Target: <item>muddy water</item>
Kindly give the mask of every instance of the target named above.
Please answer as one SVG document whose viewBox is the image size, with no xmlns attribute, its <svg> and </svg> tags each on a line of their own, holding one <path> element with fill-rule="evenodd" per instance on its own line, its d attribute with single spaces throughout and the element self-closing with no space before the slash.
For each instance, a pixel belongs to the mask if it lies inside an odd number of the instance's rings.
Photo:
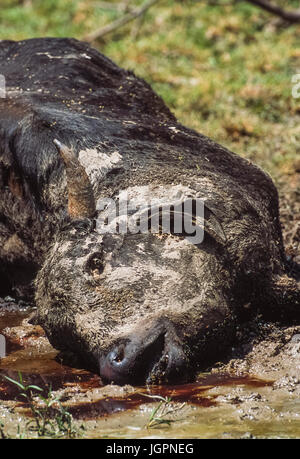
<svg viewBox="0 0 300 459">
<path fill-rule="evenodd" d="M 83 369 L 70 367 L 59 361 L 58 354 L 50 345 L 40 327 L 27 323 L 32 310 L 25 308 L 21 310 L 11 302 L 0 308 L 0 334 L 5 335 L 7 356 L 0 360 L 0 418 L 8 435 L 16 437 L 18 425 L 24 427 L 29 412 L 16 386 L 3 378 L 5 375 L 18 380 L 18 372 L 22 372 L 25 384 L 34 384 L 44 389 L 45 396 L 50 388 L 55 396 L 59 396 L 61 401 L 71 414 L 77 426 L 85 425 L 83 436 L 87 438 L 239 438 L 243 437 L 272 438 L 300 438 L 300 401 L 296 393 L 283 387 L 276 390 L 272 380 L 247 374 L 237 375 L 215 372 L 200 374 L 196 382 L 178 386 L 133 387 L 129 386 L 122 387 L 111 385 L 103 386 L 99 377 Z M 159 397 L 170 398 L 168 405 L 162 403 L 157 415 L 163 423 L 150 423 L 153 411 L 161 401 Z"/>
</svg>

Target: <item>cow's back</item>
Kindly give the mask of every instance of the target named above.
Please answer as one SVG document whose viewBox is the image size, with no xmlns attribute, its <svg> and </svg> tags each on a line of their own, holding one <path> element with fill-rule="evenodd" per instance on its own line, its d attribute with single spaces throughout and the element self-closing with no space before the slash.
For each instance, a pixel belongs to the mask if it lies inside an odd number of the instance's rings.
<svg viewBox="0 0 300 459">
<path fill-rule="evenodd" d="M 67 205 L 66 183 L 63 164 L 53 143 L 54 137 L 74 148 L 90 177 L 96 198 L 116 196 L 119 191 L 136 187 L 181 185 L 189 188 L 200 197 L 205 198 L 219 221 L 222 221 L 228 239 L 227 244 L 235 261 L 242 260 L 246 247 L 240 252 L 241 242 L 234 227 L 236 219 L 240 219 L 240 239 L 248 236 L 248 246 L 254 245 L 260 252 L 260 245 L 268 246 L 276 259 L 282 247 L 278 216 L 277 194 L 271 179 L 258 168 L 205 137 L 180 125 L 160 98 L 152 90 L 148 84 L 130 72 L 121 69 L 87 44 L 71 39 L 44 38 L 18 42 L 0 41 L 0 59 L 2 72 L 6 79 L 6 98 L 0 100 L 0 155 L 2 200 L 0 206 L 0 213 L 2 224 L 1 245 L 10 249 L 9 239 L 17 234 L 20 246 L 19 253 L 36 266 L 42 261 L 44 252 L 58 224 L 64 216 Z M 2 249 L 0 256 L 5 259 L 17 260 L 9 255 Z M 266 234 L 260 236 L 263 221 Z"/>
</svg>

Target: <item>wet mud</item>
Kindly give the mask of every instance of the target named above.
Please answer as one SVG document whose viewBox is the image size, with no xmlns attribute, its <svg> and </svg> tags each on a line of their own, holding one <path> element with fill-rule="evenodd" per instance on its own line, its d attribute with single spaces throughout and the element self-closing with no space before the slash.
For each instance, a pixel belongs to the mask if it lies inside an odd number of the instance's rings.
<svg viewBox="0 0 300 459">
<path fill-rule="evenodd" d="M 27 307 L 19 308 L 15 303 L 2 301 L 0 316 L 0 333 L 6 338 L 7 356 L 0 360 L 0 419 L 8 436 L 16 436 L 31 415 L 28 405 L 21 395 L 18 387 L 7 380 L 5 376 L 17 380 L 21 371 L 24 385 L 34 384 L 44 390 L 42 395 L 46 397 L 50 389 L 72 416 L 75 424 L 84 425 L 83 436 L 87 438 L 209 438 L 300 438 L 300 327 L 278 328 L 269 326 L 267 337 L 260 340 L 249 331 L 248 341 L 243 335 L 243 346 L 232 349 L 232 354 L 227 362 L 199 375 L 196 381 L 186 385 L 140 387 L 109 385 L 103 385 L 99 376 L 82 369 L 63 364 L 57 351 L 51 347 L 41 327 L 29 323 L 33 310 Z M 168 400 L 168 422 L 148 426 L 154 409 Z M 249 350 L 245 356 L 245 338 Z"/>
<path fill-rule="evenodd" d="M 81 368 L 75 368 L 62 362 L 57 351 L 52 348 L 40 327 L 30 324 L 29 320 L 35 309 L 26 304 L 17 303 L 11 298 L 0 299 L 0 334 L 5 337 L 7 357 L 0 359 L 0 434 L 11 437 L 18 437 L 20 431 L 24 431 L 30 411 L 17 386 L 8 381 L 5 376 L 18 380 L 20 371 L 25 385 L 34 384 L 42 389 L 46 397 L 50 388 L 54 397 L 59 397 L 62 404 L 72 415 L 76 426 L 84 426 L 82 433 L 83 438 L 288 438 L 300 438 L 300 325 L 286 326 L 264 322 L 258 318 L 241 326 L 237 333 L 238 338 L 226 362 L 219 363 L 198 376 L 196 382 L 178 386 L 160 386 L 142 387 L 103 385 L 100 377 Z M 292 262 L 293 275 L 300 277 L 300 174 L 295 174 L 280 184 L 281 216 L 284 240 L 288 259 Z M 154 410 L 167 403 L 167 412 L 159 411 L 161 418 L 171 422 L 159 423 L 150 423 Z"/>
</svg>

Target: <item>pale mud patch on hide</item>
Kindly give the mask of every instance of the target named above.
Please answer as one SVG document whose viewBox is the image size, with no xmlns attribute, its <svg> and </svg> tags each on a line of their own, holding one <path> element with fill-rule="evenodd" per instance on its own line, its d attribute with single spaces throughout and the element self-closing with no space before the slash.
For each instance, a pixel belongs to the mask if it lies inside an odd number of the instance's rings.
<svg viewBox="0 0 300 459">
<path fill-rule="evenodd" d="M 104 342 L 106 343 L 110 340 L 114 340 L 117 335 L 122 333 L 124 325 L 128 322 L 128 317 L 132 317 L 134 313 L 137 314 L 136 321 L 142 314 L 132 308 L 134 293 L 130 288 L 125 288 L 118 290 L 109 289 L 104 286 L 99 286 L 95 288 L 94 304 L 87 312 L 83 311 L 74 311 L 74 319 L 78 336 L 88 338 L 87 342 L 92 343 L 96 348 Z M 112 329 L 114 330 L 113 336 L 110 336 Z M 132 323 L 130 319 L 130 327 L 132 327 Z"/>
<path fill-rule="evenodd" d="M 152 282 L 166 280 L 166 282 L 178 282 L 182 276 L 177 269 L 173 267 L 172 262 L 168 262 L 167 259 L 174 260 L 180 260 L 181 256 L 189 246 L 189 242 L 182 238 L 171 234 L 166 235 L 163 245 L 159 251 L 159 258 L 165 258 L 166 262 L 162 265 L 157 258 L 156 250 L 148 254 L 146 263 L 145 256 L 149 250 L 149 246 L 146 249 L 146 240 L 149 244 L 148 236 L 145 235 L 145 242 L 140 242 L 139 239 L 144 236 L 139 234 L 135 247 L 134 251 L 128 247 L 132 259 L 130 263 L 127 259 L 120 258 L 119 251 L 126 242 L 126 236 L 122 235 L 115 238 L 115 244 L 114 251 L 105 253 L 103 261 L 104 270 L 99 277 L 107 285 L 111 288 L 121 289 L 125 285 L 131 285 L 150 276 Z M 151 246 L 156 242 L 152 239 Z M 116 259 L 118 264 L 116 265 Z"/>
<path fill-rule="evenodd" d="M 171 204 L 173 205 L 183 201 L 183 200 L 192 198 L 202 200 L 205 202 L 210 196 L 210 192 L 216 190 L 218 185 L 212 180 L 206 177 L 199 177 L 193 187 L 184 185 L 182 183 L 172 184 L 160 184 L 162 185 L 153 184 L 138 186 L 133 186 L 119 192 L 118 199 L 121 200 L 126 198 L 130 201 L 132 200 L 136 205 L 141 207 L 147 203 L 153 203 L 154 205 Z"/>
<path fill-rule="evenodd" d="M 67 253 L 71 248 L 72 246 L 72 242 L 70 241 L 64 241 L 63 243 L 57 242 L 56 241 L 52 247 L 52 249 L 53 253 L 63 255 Z"/>
<path fill-rule="evenodd" d="M 196 191 L 189 187 L 181 184 L 173 185 L 151 185 L 137 186 L 130 187 L 125 190 L 120 191 L 118 197 L 120 201 L 126 199 L 133 202 L 137 208 L 144 207 L 149 204 L 157 205 L 168 204 L 174 204 L 183 200 L 183 199 L 196 197 Z"/>
<path fill-rule="evenodd" d="M 38 55 L 43 55 L 49 58 L 50 59 L 81 59 L 82 57 L 87 59 L 91 59 L 92 58 L 85 53 L 78 54 L 78 55 L 70 53 L 71 54 L 63 54 L 59 56 L 56 56 L 52 55 L 48 52 L 39 52 L 35 54 Z"/>
<path fill-rule="evenodd" d="M 109 172 L 114 169 L 117 164 L 119 168 L 122 161 L 122 157 L 118 151 L 115 151 L 110 154 L 98 151 L 96 148 L 92 149 L 80 150 L 78 159 L 88 175 L 92 185 L 98 185 L 99 181 Z"/>
<path fill-rule="evenodd" d="M 181 251 L 186 249 L 189 245 L 189 241 L 181 237 L 175 236 L 176 235 L 171 235 L 165 240 L 165 244 L 162 253 L 161 251 L 161 256 L 162 258 L 166 258 L 174 260 L 180 260 L 181 256 Z"/>
<path fill-rule="evenodd" d="M 133 267 L 127 266 L 113 267 L 109 265 L 105 267 L 105 271 L 101 277 L 105 279 L 105 284 L 114 289 L 120 289 L 126 286 L 131 285 L 138 281 L 143 280 L 146 276 L 150 275 L 153 282 L 159 281 L 160 282 L 173 283 L 179 281 L 181 277 L 177 271 L 158 266 L 156 263 L 150 261 L 147 265 L 137 262 Z"/>
<path fill-rule="evenodd" d="M 126 267 L 114 269 L 111 274 L 103 280 L 103 285 L 112 293 L 130 288 L 134 293 L 132 299 L 126 306 L 126 311 L 118 309 L 121 314 L 126 312 L 126 321 L 130 315 L 131 321 L 126 325 L 131 329 L 134 324 L 140 323 L 141 318 L 147 315 L 149 319 L 159 316 L 163 311 L 167 313 L 173 310 L 180 311 L 184 308 L 184 304 L 180 297 L 180 287 L 184 281 L 183 275 L 174 269 L 163 267 L 158 268 L 158 265 L 152 264 L 142 268 L 136 267 L 128 269 Z M 140 303 L 144 306 L 139 307 Z"/>
<path fill-rule="evenodd" d="M 173 185 L 157 185 L 149 184 L 151 185 L 135 186 L 120 191 L 116 197 L 114 202 L 107 205 L 105 209 L 98 215 L 102 218 L 97 221 L 97 231 L 100 233 L 104 232 L 109 233 L 116 233 L 118 223 L 122 229 L 122 233 L 126 227 L 129 234 L 133 227 L 135 234 L 139 232 L 141 226 L 137 223 L 140 218 L 143 233 L 148 232 L 148 223 L 145 225 L 145 218 L 148 222 L 148 214 L 150 207 L 153 226 L 150 232 L 158 234 L 157 221 L 157 215 L 154 219 L 154 215 L 162 208 L 165 212 L 166 219 L 171 206 L 180 205 L 185 201 L 192 198 L 197 198 L 197 194 L 195 190 L 187 186 L 181 184 Z M 105 218 L 109 223 L 104 225 Z M 200 198 L 204 201 L 206 198 Z"/>
<path fill-rule="evenodd" d="M 106 254 L 103 264 L 105 270 L 97 277 L 100 284 L 112 297 L 119 292 L 128 289 L 132 291 L 134 295 L 129 303 L 126 307 L 127 313 L 139 320 L 141 313 L 141 309 L 148 314 L 152 309 L 155 316 L 159 311 L 176 307 L 180 311 L 183 307 L 183 302 L 179 299 L 181 286 L 184 281 L 186 276 L 186 271 L 182 272 L 174 266 L 174 261 L 180 260 L 182 254 L 187 246 L 187 241 L 178 238 L 169 244 L 164 242 L 158 254 L 156 250 L 151 250 L 148 257 L 140 256 L 141 252 L 144 256 L 145 245 L 141 242 L 137 244 L 135 253 L 131 253 L 131 257 L 127 260 L 120 255 L 117 251 L 112 257 L 110 253 Z M 160 264 L 159 261 L 160 254 L 164 254 L 164 263 Z M 143 308 L 136 307 L 138 303 L 143 303 Z M 173 249 L 176 254 L 173 258 L 171 253 Z M 174 236 L 168 234 L 168 238 L 174 239 Z M 96 288 L 96 291 L 101 294 L 101 289 Z M 152 244 L 156 244 L 152 238 Z M 117 310 L 121 313 L 119 306 Z M 131 243 L 128 249 L 132 248 Z M 147 251 L 151 248 L 148 246 Z"/>
<path fill-rule="evenodd" d="M 129 284 L 136 282 L 142 279 L 143 273 L 138 270 L 134 267 L 124 266 L 117 267 L 113 267 L 110 265 L 106 265 L 104 276 L 106 281 L 110 287 L 115 287 L 120 289 L 122 284 L 122 283 Z"/>
<path fill-rule="evenodd" d="M 92 250 L 91 251 L 97 248 L 97 244 L 101 244 L 103 240 L 103 236 L 99 235 L 98 234 L 96 238 L 93 237 L 92 239 L 91 237 L 86 239 L 86 241 L 82 244 L 82 248 L 83 250 L 88 249 Z"/>
</svg>

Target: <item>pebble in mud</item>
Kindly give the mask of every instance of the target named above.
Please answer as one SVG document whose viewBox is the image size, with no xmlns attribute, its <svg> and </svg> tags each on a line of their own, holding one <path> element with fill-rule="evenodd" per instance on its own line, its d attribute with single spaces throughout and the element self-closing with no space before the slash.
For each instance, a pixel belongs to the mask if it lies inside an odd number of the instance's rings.
<svg viewBox="0 0 300 459">
<path fill-rule="evenodd" d="M 300 380 L 298 377 L 294 376 L 287 375 L 277 380 L 273 385 L 273 389 L 284 389 L 291 393 L 292 393 L 298 390 L 299 390 L 300 393 Z"/>
</svg>

